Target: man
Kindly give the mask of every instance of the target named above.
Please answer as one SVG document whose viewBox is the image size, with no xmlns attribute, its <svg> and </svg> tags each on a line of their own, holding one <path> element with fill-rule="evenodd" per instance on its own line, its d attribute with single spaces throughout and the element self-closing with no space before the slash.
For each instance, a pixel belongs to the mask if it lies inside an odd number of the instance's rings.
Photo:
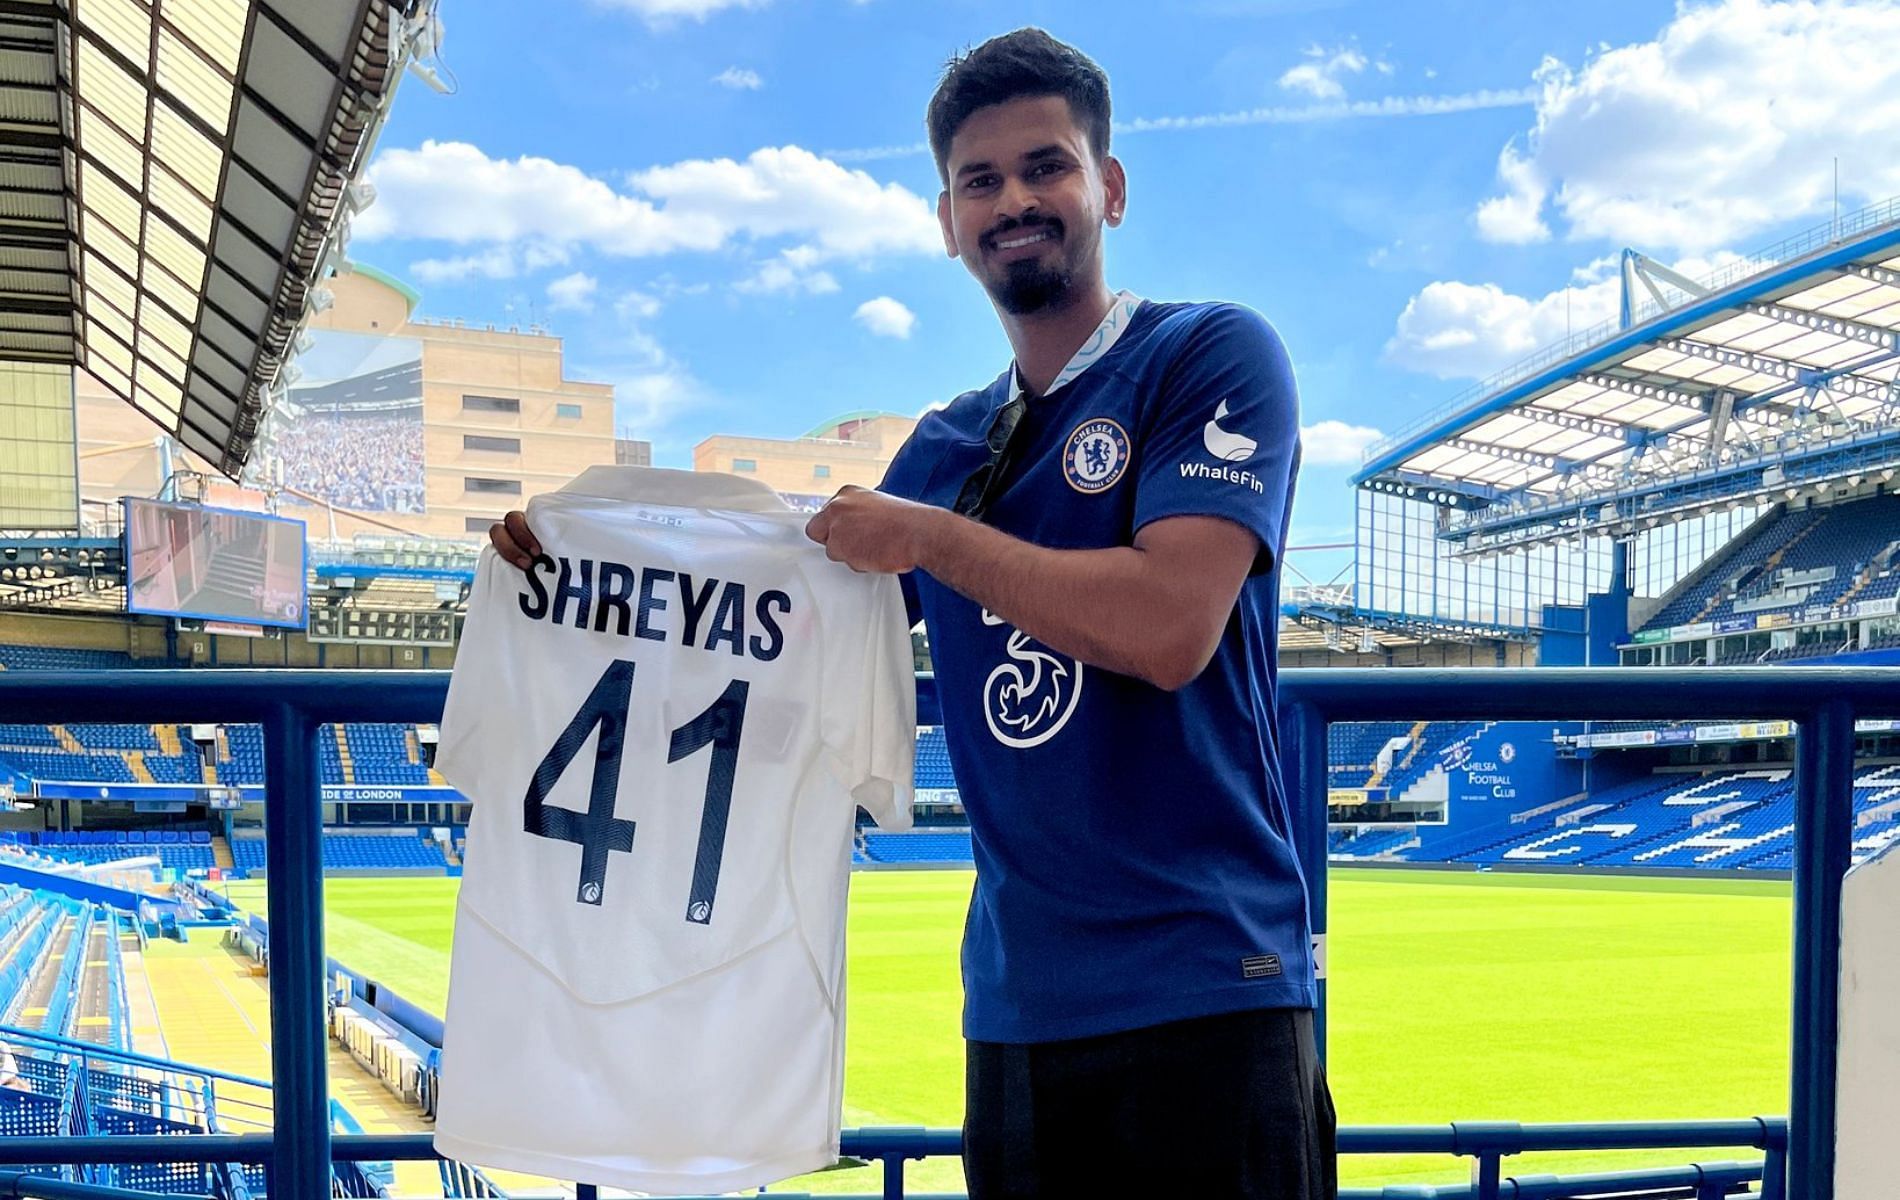
<svg viewBox="0 0 1900 1200">
<path fill-rule="evenodd" d="M 1107 77 L 1089 58 L 1034 28 L 994 39 L 951 62 L 927 111 L 930 140 L 944 186 L 937 207 L 946 249 L 987 289 L 1016 357 L 1001 377 L 926 417 L 896 457 L 879 492 L 845 488 L 807 527 L 831 558 L 862 571 L 899 572 L 929 634 L 953 766 L 972 827 L 977 873 L 963 950 L 967 1052 L 965 1166 L 973 1200 L 1137 1193 L 1298 1200 L 1334 1195 L 1334 1114 L 1314 1045 L 1311 940 L 1277 757 L 1274 702 L 1278 572 L 1298 455 L 1298 415 L 1292 369 L 1276 334 L 1255 312 L 1229 304 L 1154 304 L 1106 286 L 1102 228 L 1121 225 L 1129 192 L 1123 166 L 1110 155 Z M 491 533 L 502 554 L 521 565 L 537 548 L 516 513 Z"/>
</svg>

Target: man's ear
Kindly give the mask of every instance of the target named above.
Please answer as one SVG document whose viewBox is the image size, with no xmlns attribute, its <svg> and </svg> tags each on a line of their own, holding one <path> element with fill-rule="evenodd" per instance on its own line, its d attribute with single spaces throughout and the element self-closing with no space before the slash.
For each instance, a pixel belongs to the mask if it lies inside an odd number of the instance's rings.
<svg viewBox="0 0 1900 1200">
<path fill-rule="evenodd" d="M 937 204 L 937 214 L 947 256 L 954 259 L 960 257 L 959 249 L 952 217 L 950 197 L 945 189 L 940 192 Z"/>
<path fill-rule="evenodd" d="M 1118 227 L 1125 217 L 1127 198 L 1127 183 L 1124 169 L 1119 159 L 1111 155 L 1104 161 L 1103 176 L 1105 199 L 1104 219 L 1110 227 Z"/>
</svg>

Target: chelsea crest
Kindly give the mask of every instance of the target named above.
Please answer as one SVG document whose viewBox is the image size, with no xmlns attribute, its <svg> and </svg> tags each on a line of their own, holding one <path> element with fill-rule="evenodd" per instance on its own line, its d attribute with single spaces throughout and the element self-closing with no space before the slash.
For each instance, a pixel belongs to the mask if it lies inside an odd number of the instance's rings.
<svg viewBox="0 0 1900 1200">
<path fill-rule="evenodd" d="M 1064 476 L 1071 487 L 1086 495 L 1098 494 L 1112 487 L 1124 474 L 1131 459 L 1128 435 L 1114 420 L 1095 418 L 1083 422 L 1069 436 L 1064 452 L 1063 465 Z"/>
</svg>

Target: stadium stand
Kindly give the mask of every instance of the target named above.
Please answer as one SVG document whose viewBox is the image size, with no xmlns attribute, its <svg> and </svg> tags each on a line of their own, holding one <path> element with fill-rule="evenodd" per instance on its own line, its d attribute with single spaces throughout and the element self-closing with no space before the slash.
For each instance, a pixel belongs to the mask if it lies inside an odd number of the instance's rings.
<svg viewBox="0 0 1900 1200">
<path fill-rule="evenodd" d="M 1531 821 L 1503 822 L 1425 843 L 1404 857 L 1409 861 L 1458 862 L 1499 866 L 1548 864 L 1612 867 L 1786 870 L 1793 864 L 1794 784 L 1787 768 L 1652 775 L 1602 790 Z M 1856 861 L 1861 861 L 1900 836 L 1900 767 L 1884 766 L 1865 770 L 1856 778 Z"/>
<path fill-rule="evenodd" d="M 945 736 L 940 726 L 924 726 L 919 728 L 916 744 L 914 784 L 919 789 L 951 789 L 955 787 Z"/>
<path fill-rule="evenodd" d="M 956 830 L 933 829 L 906 833 L 889 833 L 870 831 L 862 835 L 867 858 L 874 863 L 923 863 L 968 862 L 973 859 L 970 830 L 966 829 Z"/>
<path fill-rule="evenodd" d="M 1900 595 L 1900 496 L 1879 496 L 1833 507 L 1784 510 L 1744 536 L 1683 585 L 1643 627 L 1654 630 L 1788 608 L 1826 606 Z M 1826 646 L 1771 652 L 1778 661 L 1830 654 L 1843 647 Z M 1730 655 L 1723 660 L 1745 661 L 1742 655 Z"/>
<path fill-rule="evenodd" d="M 1414 727 L 1404 722 L 1370 722 L 1366 723 L 1338 723 L 1329 728 L 1329 784 L 1334 787 L 1361 788 L 1375 785 L 1375 776 L 1379 770 L 1377 760 L 1382 750 L 1396 738 L 1411 736 Z"/>
<path fill-rule="evenodd" d="M 398 870 L 427 869 L 441 870 L 447 866 L 438 844 L 414 834 L 374 834 L 326 831 L 322 839 L 323 864 L 326 869 Z M 240 836 L 232 840 L 231 847 L 235 866 L 247 871 L 259 871 L 265 869 L 265 849 L 262 835 Z"/>
<path fill-rule="evenodd" d="M 216 866 L 208 832 L 200 831 L 151 830 L 127 832 L 121 831 L 81 830 L 69 832 L 48 831 L 35 834 L 0 833 L 0 847 L 58 862 L 95 865 L 145 857 L 159 858 L 161 866 L 182 871 Z"/>
<path fill-rule="evenodd" d="M 140 661 L 120 652 L 7 644 L 0 646 L 0 669 L 15 670 L 104 670 L 134 668 L 147 665 L 172 665 L 167 663 Z"/>
</svg>

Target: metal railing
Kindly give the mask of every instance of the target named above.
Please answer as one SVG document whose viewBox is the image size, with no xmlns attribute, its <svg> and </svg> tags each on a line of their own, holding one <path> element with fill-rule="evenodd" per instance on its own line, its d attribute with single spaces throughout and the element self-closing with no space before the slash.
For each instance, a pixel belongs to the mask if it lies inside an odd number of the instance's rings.
<svg viewBox="0 0 1900 1200">
<path fill-rule="evenodd" d="M 1348 1128 L 1339 1132 L 1341 1154 L 1437 1153 L 1472 1159 L 1471 1182 L 1448 1185 L 1400 1185 L 1369 1189 L 1341 1189 L 1340 1200 L 1560 1200 L 1574 1196 L 1688 1189 L 1694 1200 L 1726 1200 L 1737 1187 L 1761 1182 L 1763 1200 L 1785 1200 L 1779 1184 L 1787 1142 L 1786 1121 L 1766 1118 L 1749 1120 L 1588 1125 L 1522 1125 L 1506 1122 L 1457 1123 L 1441 1126 Z M 1502 1162 L 1511 1155 L 1539 1151 L 1659 1149 L 1752 1148 L 1764 1150 L 1766 1158 L 1749 1163 L 1713 1162 L 1566 1177 L 1502 1175 Z M 883 1179 L 882 1197 L 897 1200 L 962 1200 L 948 1195 L 905 1192 L 903 1174 L 906 1162 L 960 1154 L 962 1134 L 957 1130 L 887 1128 L 844 1131 L 842 1155 L 878 1165 Z M 0 1162 L 78 1160 L 130 1163 L 165 1153 L 176 1159 L 178 1140 L 159 1137 L 0 1140 Z M 337 1163 L 431 1160 L 436 1157 L 429 1134 L 337 1136 L 331 1148 Z M 190 1139 L 195 1156 L 216 1164 L 269 1164 L 273 1153 L 268 1135 Z M 23 1195 L 55 1200 L 107 1200 L 134 1195 L 116 1190 L 85 1191 L 68 1182 L 46 1181 L 54 1190 L 30 1190 L 41 1180 L 22 1180 L 23 1191 L 9 1193 L 6 1172 L 0 1167 L 0 1196 Z M 445 1163 L 445 1192 L 469 1197 L 496 1196 L 481 1173 Z M 805 1193 L 771 1192 L 775 1200 L 813 1200 Z M 582 1200 L 592 1200 L 590 1188 L 581 1187 Z M 829 1200 L 865 1200 L 869 1197 L 833 1197 Z M 709 1196 L 681 1200 L 720 1200 Z"/>
<path fill-rule="evenodd" d="M 1868 668 L 1709 668 L 1690 672 L 1664 669 L 1340 670 L 1289 671 L 1281 674 L 1282 752 L 1315 935 L 1326 933 L 1327 726 L 1334 721 L 1791 719 L 1800 729 L 1795 818 L 1793 1038 L 1789 1120 L 1625 1126 L 1452 1125 L 1419 1129 L 1341 1131 L 1342 1153 L 1439 1152 L 1473 1157 L 1478 1167 L 1471 1185 L 1370 1193 L 1393 1197 L 1488 1200 L 1578 1195 L 1572 1184 L 1502 1178 L 1502 1159 L 1526 1149 L 1753 1146 L 1767 1152 L 1763 1165 L 1709 1164 L 1644 1175 L 1708 1198 L 1760 1170 L 1764 1197 L 1833 1200 L 1841 888 L 1851 853 L 1854 718 L 1900 716 L 1900 671 Z M 332 1136 L 326 1072 L 319 730 L 332 722 L 434 722 L 440 715 L 448 683 L 446 673 L 222 670 L 5 674 L 0 680 L 0 722 L 41 723 L 79 716 L 103 722 L 258 723 L 265 730 L 267 902 L 273 943 L 269 978 L 275 1111 L 272 1134 L 181 1138 L 0 1139 L 0 1163 L 183 1161 L 264 1163 L 277 1196 L 312 1197 L 329 1194 L 332 1162 L 433 1158 L 427 1137 Z M 883 1163 L 885 1197 L 904 1197 L 904 1161 L 959 1152 L 956 1131 L 868 1130 L 854 1133 L 845 1152 Z M 109 1193 L 41 1190 L 43 1196 L 101 1196 Z M 1318 1029 L 1323 1047 L 1325 982 L 1321 980 Z"/>
</svg>

